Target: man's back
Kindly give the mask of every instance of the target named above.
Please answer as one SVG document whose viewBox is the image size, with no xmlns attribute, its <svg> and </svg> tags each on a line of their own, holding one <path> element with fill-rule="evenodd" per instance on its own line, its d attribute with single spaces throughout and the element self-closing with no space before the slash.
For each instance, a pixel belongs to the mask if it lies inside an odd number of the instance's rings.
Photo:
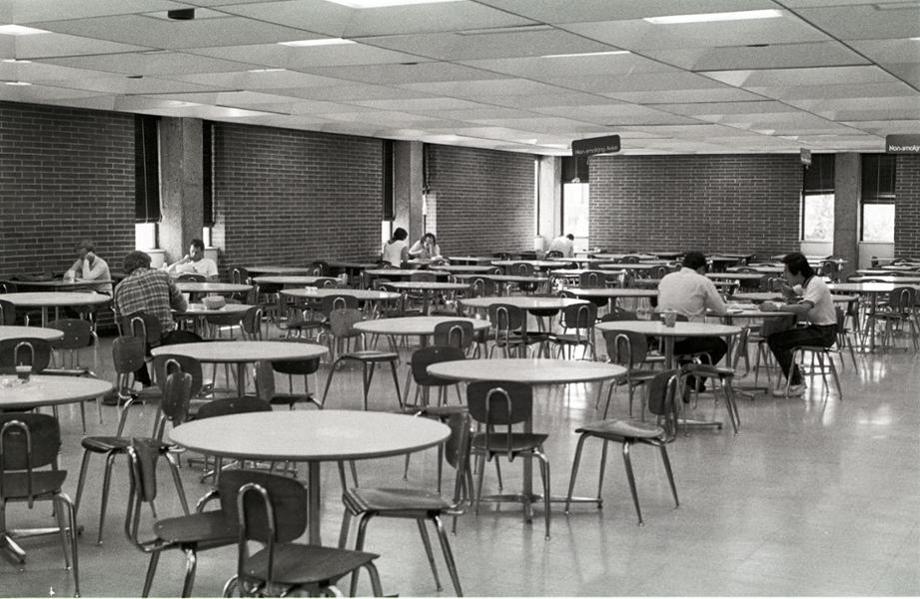
<svg viewBox="0 0 920 599">
<path fill-rule="evenodd" d="M 690 268 L 684 267 L 678 271 L 669 274 L 662 278 L 658 286 L 659 291 L 658 306 L 659 310 L 673 310 L 687 317 L 692 321 L 702 321 L 706 313 L 706 308 L 711 309 L 717 314 L 724 314 L 727 308 L 718 293 L 712 281 Z"/>
<path fill-rule="evenodd" d="M 116 317 L 127 316 L 141 311 L 158 319 L 163 327 L 164 332 L 173 329 L 172 307 L 182 312 L 187 309 L 187 303 L 166 272 L 143 268 L 139 268 L 128 275 L 115 289 L 113 305 Z"/>
</svg>

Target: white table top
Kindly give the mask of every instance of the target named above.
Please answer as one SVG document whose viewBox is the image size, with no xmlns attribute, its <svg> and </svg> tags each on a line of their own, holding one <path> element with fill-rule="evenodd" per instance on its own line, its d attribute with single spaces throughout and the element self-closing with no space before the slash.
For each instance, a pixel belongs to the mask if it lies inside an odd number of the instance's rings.
<svg viewBox="0 0 920 599">
<path fill-rule="evenodd" d="M 116 282 L 108 279 L 65 281 L 61 279 L 53 279 L 44 281 L 9 281 L 12 283 L 29 288 L 48 288 L 62 291 L 80 289 L 90 289 L 98 287 L 96 286 L 114 285 Z"/>
<path fill-rule="evenodd" d="M 639 263 L 603 263 L 598 266 L 603 270 L 650 270 L 659 268 L 661 266 L 665 266 L 663 264 Z"/>
<path fill-rule="evenodd" d="M 399 282 L 392 282 L 386 283 L 387 286 L 396 289 L 426 291 L 457 291 L 469 289 L 469 285 L 461 283 L 438 282 L 424 281 L 403 281 Z"/>
<path fill-rule="evenodd" d="M 525 263 L 530 265 L 535 268 L 544 269 L 558 268 L 562 266 L 560 262 L 552 260 L 494 260 L 490 263 L 494 266 L 512 266 L 516 264 Z"/>
<path fill-rule="evenodd" d="M 828 288 L 832 291 L 841 291 L 846 293 L 869 294 L 877 294 L 888 293 L 898 287 L 911 287 L 920 290 L 920 286 L 914 285 L 898 285 L 890 283 L 868 282 L 862 283 L 834 283 L 828 284 Z"/>
<path fill-rule="evenodd" d="M 571 305 L 583 304 L 585 301 L 571 298 L 528 296 L 494 296 L 490 297 L 486 297 L 463 299 L 458 300 L 461 305 L 473 308 L 487 308 L 492 305 L 497 304 L 505 304 L 512 305 L 527 310 L 561 309 Z"/>
<path fill-rule="evenodd" d="M 210 455 L 260 460 L 329 461 L 377 458 L 408 453 L 437 445 L 447 439 L 451 429 L 435 420 L 391 413 L 336 410 L 309 411 L 305 410 L 284 410 L 230 415 L 189 422 L 181 425 L 167 433 L 172 442 L 189 449 Z"/>
<path fill-rule="evenodd" d="M 183 281 L 177 281 L 176 285 L 179 290 L 184 293 L 230 293 L 245 292 L 252 289 L 251 285 L 220 282 L 205 282 Z"/>
<path fill-rule="evenodd" d="M 325 277 L 306 275 L 267 275 L 263 276 L 257 276 L 252 279 L 254 283 L 261 284 L 296 285 L 312 285 L 319 280 L 327 280 L 335 277 Z"/>
<path fill-rule="evenodd" d="M 883 270 L 890 271 L 897 271 L 910 272 L 919 270 L 917 264 L 897 264 L 899 265 L 890 264 L 879 267 Z"/>
<path fill-rule="evenodd" d="M 715 280 L 761 280 L 768 276 L 767 273 L 751 273 L 729 272 L 723 273 L 706 273 L 705 277 Z"/>
<path fill-rule="evenodd" d="M 224 315 L 231 314 L 242 316 L 246 311 L 256 306 L 244 304 L 229 303 L 218 309 L 207 309 L 203 303 L 189 303 L 186 311 L 182 314 L 192 316 Z"/>
<path fill-rule="evenodd" d="M 652 320 L 646 321 L 637 320 L 633 321 L 615 321 L 598 323 L 595 328 L 602 331 L 611 330 L 617 330 L 635 332 L 643 334 L 664 337 L 720 337 L 737 335 L 741 333 L 742 329 L 736 326 L 705 322 L 676 322 L 674 327 L 667 327 L 658 320 Z"/>
<path fill-rule="evenodd" d="M 593 253 L 594 257 L 597 258 L 607 260 L 620 260 L 627 257 L 635 257 L 639 259 L 655 259 L 659 257 L 651 254 L 635 254 L 613 253 Z"/>
<path fill-rule="evenodd" d="M 485 265 L 464 265 L 444 265 L 438 266 L 438 270 L 453 273 L 482 273 L 491 271 L 493 267 Z"/>
<path fill-rule="evenodd" d="M 53 291 L 49 292 L 24 292 L 0 294 L 0 298 L 12 302 L 15 306 L 30 307 L 46 307 L 92 305 L 103 304 L 111 300 L 111 296 L 90 292 L 62 292 Z"/>
<path fill-rule="evenodd" d="M 657 297 L 659 293 L 657 288 L 646 288 L 648 289 L 611 287 L 599 288 L 583 288 L 566 287 L 563 291 L 580 297 L 589 298 L 600 298 L 605 297 L 609 298 L 632 297 Z"/>
<path fill-rule="evenodd" d="M 14 375 L 6 375 L 0 378 L 0 409 L 31 409 L 36 407 L 77 402 L 96 398 L 110 391 L 113 387 L 112 383 L 106 380 L 87 377 L 40 375 L 32 375 L 27 382 L 22 382 Z"/>
<path fill-rule="evenodd" d="M 269 341 L 211 341 L 160 346 L 151 350 L 153 356 L 164 354 L 176 354 L 191 357 L 207 363 L 243 363 L 264 360 L 280 361 L 310 359 L 323 356 L 327 353 L 327 348 L 316 344 L 293 342 Z"/>
<path fill-rule="evenodd" d="M 491 256 L 449 256 L 448 260 L 452 261 L 469 263 L 470 262 L 478 264 L 488 264 L 492 262 L 495 258 Z"/>
<path fill-rule="evenodd" d="M 359 331 L 372 334 L 417 336 L 428 335 L 433 335 L 435 326 L 444 322 L 463 321 L 472 323 L 474 331 L 483 330 L 491 326 L 488 320 L 459 317 L 435 316 L 410 316 L 362 321 L 355 324 L 354 328 Z"/>
<path fill-rule="evenodd" d="M 916 276 L 874 275 L 865 275 L 867 276 L 856 277 L 852 277 L 848 280 L 853 283 L 874 282 L 890 283 L 897 285 L 913 285 L 920 284 L 920 275 Z"/>
<path fill-rule="evenodd" d="M 18 326 L 10 326 L 2 325 L 0 328 L 0 341 L 19 338 L 37 338 L 49 341 L 54 341 L 62 338 L 64 334 L 61 330 L 51 328 Z"/>
<path fill-rule="evenodd" d="M 736 293 L 731 296 L 737 300 L 757 302 L 783 300 L 782 292 L 745 292 L 743 293 Z M 832 301 L 839 303 L 845 303 L 856 300 L 858 297 L 847 295 L 840 295 L 832 294 Z"/>
<path fill-rule="evenodd" d="M 544 276 L 531 276 L 509 275 L 485 274 L 455 274 L 453 278 L 460 280 L 470 280 L 480 278 L 497 282 L 536 283 L 543 283 L 549 280 Z"/>
<path fill-rule="evenodd" d="M 309 287 L 305 289 L 283 289 L 280 293 L 287 296 L 310 299 L 320 299 L 326 297 L 345 295 L 354 297 L 361 301 L 371 300 L 372 301 L 381 301 L 399 299 L 400 293 L 374 290 L 342 288 L 317 288 Z"/>
<path fill-rule="evenodd" d="M 784 266 L 766 265 L 749 265 L 747 266 L 736 266 L 727 268 L 726 271 L 729 273 L 737 272 L 738 269 L 751 269 L 764 274 L 775 274 L 780 275 L 784 273 Z"/>
<path fill-rule="evenodd" d="M 283 275 L 305 275 L 310 273 L 314 269 L 311 267 L 301 267 L 279 266 L 264 265 L 260 266 L 245 266 L 244 268 L 251 273 L 265 273 Z"/>
<path fill-rule="evenodd" d="M 618 365 L 601 362 L 526 358 L 524 359 L 480 359 L 439 362 L 428 367 L 429 374 L 451 380 L 489 380 L 519 382 L 536 385 L 549 385 L 607 380 L 624 375 L 627 369 Z"/>
<path fill-rule="evenodd" d="M 429 273 L 435 276 L 446 276 L 450 274 L 445 271 L 434 270 L 400 269 L 394 268 L 390 269 L 368 269 L 364 271 L 367 275 L 371 276 L 387 278 L 388 277 L 408 277 L 422 273 Z"/>
</svg>

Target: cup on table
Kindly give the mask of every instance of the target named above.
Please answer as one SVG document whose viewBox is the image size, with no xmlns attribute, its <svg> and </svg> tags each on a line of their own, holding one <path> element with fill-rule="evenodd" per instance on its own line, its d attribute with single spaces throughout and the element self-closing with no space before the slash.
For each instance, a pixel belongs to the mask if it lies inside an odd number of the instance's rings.
<svg viewBox="0 0 920 599">
<path fill-rule="evenodd" d="M 31 373 L 31 365 L 16 365 L 15 368 L 18 379 L 24 381 L 28 381 Z"/>
<path fill-rule="evenodd" d="M 662 313 L 662 321 L 665 327 L 675 327 L 677 315 L 676 311 L 672 310 L 667 310 Z"/>
</svg>

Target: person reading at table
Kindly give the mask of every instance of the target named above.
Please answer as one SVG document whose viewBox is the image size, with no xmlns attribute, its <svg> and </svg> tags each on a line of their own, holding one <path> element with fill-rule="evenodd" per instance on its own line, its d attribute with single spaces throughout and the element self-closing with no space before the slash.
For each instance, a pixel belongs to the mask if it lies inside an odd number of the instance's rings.
<svg viewBox="0 0 920 599">
<path fill-rule="evenodd" d="M 78 258 L 64 274 L 62 279 L 67 282 L 98 280 L 107 282 L 92 287 L 93 290 L 110 295 L 112 294 L 112 286 L 110 282 L 111 277 L 109 267 L 106 261 L 96 255 L 93 241 L 83 240 L 77 248 Z"/>
<path fill-rule="evenodd" d="M 399 227 L 394 230 L 390 240 L 384 244 L 382 252 L 381 261 L 397 268 L 401 267 L 409 259 L 408 245 L 406 241 L 408 234 L 405 229 Z"/>
<path fill-rule="evenodd" d="M 161 327 L 161 345 L 201 341 L 201 337 L 187 331 L 177 331 L 172 312 L 183 313 L 188 309 L 187 301 L 167 272 L 150 268 L 151 258 L 146 253 L 139 251 L 132 251 L 125 257 L 123 266 L 126 277 L 115 288 L 112 307 L 116 320 L 142 313 L 157 320 Z M 152 381 L 145 365 L 135 371 L 135 380 L 145 386 L 149 386 Z"/>
<path fill-rule="evenodd" d="M 201 239 L 193 238 L 190 244 L 189 253 L 177 262 L 169 266 L 167 270 L 171 275 L 176 276 L 187 273 L 198 274 L 205 276 L 209 280 L 217 279 L 218 271 L 215 261 L 204 256 L 204 244 Z"/>
<path fill-rule="evenodd" d="M 574 234 L 568 234 L 566 235 L 560 235 L 552 240 L 547 251 L 547 255 L 553 252 L 557 252 L 561 254 L 561 257 L 574 257 Z"/>
<path fill-rule="evenodd" d="M 795 313 L 799 319 L 807 319 L 807 325 L 776 332 L 767 337 L 767 343 L 789 383 L 789 396 L 800 396 L 804 390 L 801 374 L 797 366 L 792 364 L 793 348 L 800 346 L 817 346 L 830 347 L 836 342 L 837 330 L 837 316 L 830 290 L 822 278 L 817 275 L 803 254 L 797 252 L 788 254 L 783 258 L 784 268 L 784 277 L 787 283 L 783 288 L 784 303 L 767 302 L 761 303 L 761 311 L 786 311 Z M 776 396 L 785 396 L 785 390 L 781 387 L 773 392 Z"/>
<path fill-rule="evenodd" d="M 441 254 L 441 251 L 437 243 L 435 235 L 429 232 L 425 234 L 409 248 L 408 253 L 412 258 L 424 260 L 428 260 L 432 262 L 440 262 L 444 260 Z"/>
<path fill-rule="evenodd" d="M 685 317 L 692 322 L 704 322 L 707 311 L 715 315 L 723 315 L 727 313 L 727 307 L 712 281 L 704 275 L 707 268 L 706 256 L 699 252 L 688 252 L 685 256 L 680 270 L 664 276 L 659 283 L 658 311 L 672 310 Z M 690 337 L 676 340 L 674 346 L 674 356 L 707 355 L 710 364 L 716 365 L 727 352 L 727 343 L 719 337 Z M 703 391 L 705 382 L 688 377 L 688 389 L 694 387 L 699 391 Z M 689 363 L 689 358 L 682 358 L 680 363 Z"/>
</svg>

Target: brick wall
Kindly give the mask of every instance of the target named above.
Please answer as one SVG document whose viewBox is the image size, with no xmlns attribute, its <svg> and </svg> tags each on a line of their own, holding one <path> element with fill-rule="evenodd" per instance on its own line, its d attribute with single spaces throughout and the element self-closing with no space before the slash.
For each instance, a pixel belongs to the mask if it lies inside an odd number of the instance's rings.
<svg viewBox="0 0 920 599">
<path fill-rule="evenodd" d="M 590 158 L 590 246 L 615 251 L 658 250 L 697 250 L 705 252 L 751 252 L 764 256 L 791 251 L 799 247 L 799 210 L 802 170 L 798 155 L 693 155 L 689 156 L 603 156 Z"/>
<path fill-rule="evenodd" d="M 920 256 L 920 155 L 905 155 L 898 155 L 896 167 L 896 187 L 895 256 Z"/>
<path fill-rule="evenodd" d="M 75 260 L 75 247 L 84 237 L 94 241 L 99 255 L 109 262 L 111 268 L 120 269 L 123 256 L 134 248 L 134 115 L 37 105 L 0 102 L 0 275 L 42 271 L 63 272 Z"/>
<path fill-rule="evenodd" d="M 496 251 L 518 251 L 533 250 L 534 230 L 534 157 L 530 155 L 441 145 L 429 145 L 427 161 L 430 189 L 437 194 L 437 228 L 439 244 L 444 255 L 467 255 L 490 254 Z"/>
<path fill-rule="evenodd" d="M 213 244 L 222 248 L 221 269 L 257 264 L 304 265 L 319 259 L 359 259 L 379 255 L 382 211 L 382 144 L 377 139 L 222 123 L 216 123 L 214 133 L 214 182 L 215 224 Z"/>
</svg>

